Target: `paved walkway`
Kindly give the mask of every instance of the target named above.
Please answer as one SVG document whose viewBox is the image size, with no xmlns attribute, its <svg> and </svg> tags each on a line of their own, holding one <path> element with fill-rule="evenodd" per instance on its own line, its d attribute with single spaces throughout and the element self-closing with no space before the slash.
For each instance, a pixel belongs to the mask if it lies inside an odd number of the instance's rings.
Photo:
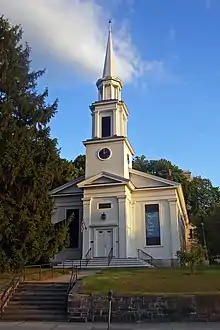
<svg viewBox="0 0 220 330">
<path fill-rule="evenodd" d="M 63 283 L 69 283 L 70 278 L 71 274 L 63 274 L 65 275 L 61 275 L 57 277 L 46 279 L 48 280 L 44 280 L 44 282 L 48 282 Z M 92 275 L 93 275 L 98 271 L 90 270 L 80 270 L 78 273 L 78 279 Z"/>
<path fill-rule="evenodd" d="M 71 330 L 107 330 L 107 324 L 102 324 L 80 323 L 62 323 L 28 322 L 0 322 L 0 330 Z M 138 325 L 134 324 L 115 324 L 111 325 L 111 330 L 220 330 L 220 323 L 161 323 L 159 324 L 142 324 Z"/>
</svg>

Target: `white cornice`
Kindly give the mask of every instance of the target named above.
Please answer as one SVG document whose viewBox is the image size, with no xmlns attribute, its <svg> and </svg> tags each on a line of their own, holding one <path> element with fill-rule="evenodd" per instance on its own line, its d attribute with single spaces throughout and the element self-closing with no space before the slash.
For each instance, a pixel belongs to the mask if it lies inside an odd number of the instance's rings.
<svg viewBox="0 0 220 330">
<path fill-rule="evenodd" d="M 114 137 L 106 138 L 96 138 L 83 141 L 84 146 L 90 145 L 93 144 L 107 144 L 107 143 L 123 141 L 125 142 L 128 148 L 132 155 L 136 154 L 135 153 L 134 150 L 129 141 L 126 137 L 120 136 L 122 137 L 116 136 L 112 136 Z"/>
</svg>

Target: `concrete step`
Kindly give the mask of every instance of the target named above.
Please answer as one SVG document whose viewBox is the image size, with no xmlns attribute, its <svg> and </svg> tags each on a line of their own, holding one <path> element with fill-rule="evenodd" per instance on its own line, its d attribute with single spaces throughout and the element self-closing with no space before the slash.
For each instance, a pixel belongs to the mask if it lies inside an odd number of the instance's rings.
<svg viewBox="0 0 220 330">
<path fill-rule="evenodd" d="M 48 284 L 44 283 L 41 285 L 40 285 L 33 283 L 28 283 L 26 284 L 22 283 L 19 285 L 19 289 L 23 289 L 22 288 L 26 290 L 32 289 L 33 290 L 50 290 L 61 291 L 65 291 L 67 289 L 68 285 L 68 283 L 65 284 L 67 285 L 64 285 L 52 284 L 48 282 Z"/>
<path fill-rule="evenodd" d="M 59 303 L 61 302 L 55 303 L 47 304 L 46 305 L 44 301 L 39 301 L 38 303 L 32 304 L 25 302 L 27 303 L 20 302 L 22 301 L 17 302 L 15 301 L 11 301 L 10 304 L 10 310 L 14 309 L 27 309 L 27 310 L 31 309 L 42 310 L 40 309 L 47 310 L 58 310 L 58 311 L 62 309 L 66 310 L 66 303 L 62 304 Z"/>
<path fill-rule="evenodd" d="M 66 309 L 67 297 L 67 293 L 68 283 L 63 284 L 24 282 L 19 285 L 14 295 L 10 300 L 4 311 L 2 321 L 61 321 L 59 320 L 66 321 L 67 317 L 66 316 L 67 312 Z"/>
<path fill-rule="evenodd" d="M 40 296 L 50 294 L 50 296 L 55 296 L 57 297 L 62 296 L 68 291 L 66 290 L 61 290 L 63 291 L 57 290 L 31 290 L 33 289 L 28 290 L 22 289 L 18 289 L 18 291 L 16 291 L 15 296 L 18 295 L 36 295 Z"/>
<path fill-rule="evenodd" d="M 50 296 L 44 297 L 33 297 L 35 296 L 29 297 L 18 296 L 16 297 L 11 298 L 10 302 L 21 302 L 23 304 L 27 303 L 31 304 L 35 304 L 39 302 L 44 301 L 44 304 L 49 304 L 54 301 L 55 298 L 51 298 Z M 63 299 L 56 300 L 58 301 L 54 304 L 57 304 L 59 300 L 60 305 L 61 304 L 65 303 L 67 299 L 66 297 L 61 298 Z"/>
<path fill-rule="evenodd" d="M 81 268 L 91 269 L 106 268 L 120 268 L 118 267 L 125 268 L 129 268 L 148 267 L 152 267 L 149 263 L 137 258 L 113 258 L 111 261 L 110 265 L 108 265 L 108 258 L 92 258 L 86 266 L 85 260 L 82 260 L 80 265 L 80 260 L 74 260 L 74 263 L 70 260 L 66 260 L 62 266 L 62 267 L 67 268 L 72 268 L 73 263 L 74 265 L 74 266 L 81 265 Z M 59 265 L 55 266 L 55 267 L 59 268 Z M 61 263 L 60 266 L 61 268 Z"/>
<path fill-rule="evenodd" d="M 5 309 L 4 314 L 5 315 L 13 315 L 14 313 L 18 315 L 52 315 L 57 315 L 57 314 L 61 315 L 65 314 L 65 309 L 63 309 L 59 312 L 56 310 L 51 309 L 51 310 L 36 309 L 32 308 L 26 309 L 12 309 L 8 308 L 10 309 Z"/>
</svg>

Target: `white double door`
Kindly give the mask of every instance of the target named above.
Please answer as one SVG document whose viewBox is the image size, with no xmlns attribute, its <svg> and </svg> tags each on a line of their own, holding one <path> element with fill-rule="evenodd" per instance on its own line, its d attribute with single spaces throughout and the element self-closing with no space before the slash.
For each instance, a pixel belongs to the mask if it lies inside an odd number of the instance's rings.
<svg viewBox="0 0 220 330">
<path fill-rule="evenodd" d="M 113 246 L 113 230 L 111 229 L 97 229 L 96 232 L 96 250 L 95 257 L 107 257 Z"/>
</svg>

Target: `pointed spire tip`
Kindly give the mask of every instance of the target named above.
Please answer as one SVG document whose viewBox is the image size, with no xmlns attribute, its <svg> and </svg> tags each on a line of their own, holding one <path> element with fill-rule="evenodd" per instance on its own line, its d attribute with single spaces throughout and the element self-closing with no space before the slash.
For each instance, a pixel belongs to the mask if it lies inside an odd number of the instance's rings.
<svg viewBox="0 0 220 330">
<path fill-rule="evenodd" d="M 111 32 L 112 28 L 112 22 L 113 21 L 109 20 L 109 32 Z"/>
</svg>

